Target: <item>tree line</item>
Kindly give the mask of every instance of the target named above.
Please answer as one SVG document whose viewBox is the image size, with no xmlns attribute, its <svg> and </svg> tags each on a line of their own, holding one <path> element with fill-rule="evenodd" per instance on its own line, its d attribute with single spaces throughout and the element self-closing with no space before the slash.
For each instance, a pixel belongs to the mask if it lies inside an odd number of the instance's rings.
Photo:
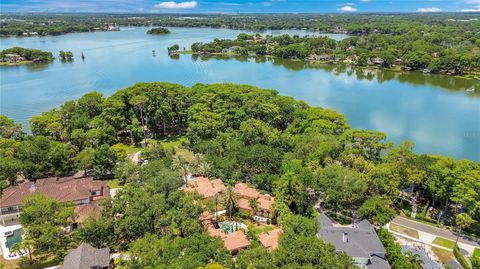
<svg viewBox="0 0 480 269">
<path fill-rule="evenodd" d="M 116 197 L 105 202 L 101 219 L 90 219 L 71 236 L 50 232 L 61 223 L 68 223 L 71 211 L 45 212 L 44 216 L 59 215 L 37 223 L 26 212 L 42 212 L 56 207 L 41 206 L 52 201 L 40 196 L 30 203 L 32 208 L 21 214 L 27 230 L 36 232 L 35 240 L 56 236 L 65 240 L 52 240 L 55 244 L 34 244 L 37 253 L 56 253 L 60 257 L 65 254 L 65 242 L 74 245 L 81 241 L 100 247 L 106 246 L 119 251 L 128 251 L 133 258 L 126 262 L 129 268 L 198 268 L 214 261 L 228 268 L 277 268 L 306 266 L 313 268 L 352 268 L 352 262 L 346 255 L 336 253 L 333 247 L 316 238 L 317 222 L 313 205 L 319 200 L 330 215 L 340 221 L 358 216 L 366 218 L 379 227 L 396 215 L 401 194 L 410 186 L 441 216 L 438 220 L 455 226 L 458 209 L 475 222 L 480 221 L 480 164 L 467 160 L 457 160 L 444 156 L 418 155 L 413 152 L 413 144 L 408 141 L 396 146 L 386 141 L 386 135 L 381 132 L 351 129 L 344 116 L 332 110 L 312 106 L 272 90 L 265 90 L 247 85 L 225 84 L 197 84 L 190 88 L 175 83 L 137 83 L 106 98 L 96 91 L 32 118 L 30 124 L 32 135 L 24 134 L 20 125 L 5 116 L 0 117 L 0 175 L 4 187 L 16 183 L 15 178 L 20 173 L 30 180 L 52 175 L 64 175 L 79 170 L 91 170 L 98 179 L 114 176 L 124 182 L 124 188 Z M 276 197 L 273 221 L 283 227 L 284 233 L 277 251 L 268 252 L 256 243 L 232 260 L 218 240 L 204 234 L 198 221 L 202 204 L 191 202 L 195 198 L 179 190 L 184 174 L 170 152 L 159 145 L 152 145 L 141 153 L 150 161 L 141 167 L 130 163 L 120 145 L 144 144 L 148 140 L 182 135 L 187 138 L 183 146 L 200 155 L 207 164 L 200 173 L 205 176 L 221 178 L 228 184 L 245 182 Z M 419 268 L 399 253 L 397 245 L 387 236 L 382 236 L 388 252 L 387 257 L 393 268 Z M 255 243 L 255 236 L 249 235 Z"/>
<path fill-rule="evenodd" d="M 301 37 L 297 35 L 263 36 L 259 35 L 239 34 L 236 39 L 215 39 L 208 43 L 195 43 L 190 47 L 194 53 L 206 54 L 253 55 L 259 56 L 268 55 L 289 59 L 304 59 L 359 66 L 375 65 L 380 67 L 387 68 L 398 66 L 408 70 L 423 70 L 430 73 L 437 73 L 462 74 L 466 72 L 477 72 L 480 68 L 480 53 L 477 48 L 480 44 L 480 39 L 473 32 L 469 41 L 452 44 L 443 37 L 446 33 L 422 33 L 411 31 L 406 33 L 395 35 L 373 34 L 351 37 L 338 41 L 331 38 L 319 36 L 307 36 Z"/>
</svg>

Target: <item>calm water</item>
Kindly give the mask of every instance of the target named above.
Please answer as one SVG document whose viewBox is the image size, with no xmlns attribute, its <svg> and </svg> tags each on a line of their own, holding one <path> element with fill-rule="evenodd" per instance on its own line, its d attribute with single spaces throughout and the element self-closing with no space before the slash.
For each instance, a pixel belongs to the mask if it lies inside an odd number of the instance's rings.
<svg viewBox="0 0 480 269">
<path fill-rule="evenodd" d="M 358 70 L 275 59 L 234 58 L 228 59 L 220 57 L 202 58 L 183 55 L 176 58 L 169 58 L 165 48 L 175 43 L 188 48 L 192 42 L 207 42 L 214 38 L 233 38 L 241 31 L 222 29 L 184 29 L 172 28 L 172 35 L 154 36 L 144 34 L 148 28 L 128 28 L 118 32 L 82 33 L 51 37 L 7 38 L 0 39 L 0 49 L 17 46 L 47 50 L 57 54 L 59 50 L 72 50 L 76 56 L 74 63 L 63 63 L 56 61 L 47 65 L 33 65 L 10 67 L 0 67 L 0 112 L 26 124 L 30 117 L 62 104 L 66 100 L 75 99 L 92 90 L 97 90 L 108 96 L 117 90 L 141 81 L 167 81 L 191 86 L 197 82 L 206 83 L 228 82 L 250 84 L 265 88 L 277 89 L 280 93 L 303 100 L 312 105 L 335 109 L 345 115 L 354 128 L 378 130 L 386 132 L 390 140 L 397 142 L 407 139 L 416 142 L 416 151 L 420 153 L 441 154 L 480 161 L 480 82 L 451 77 L 386 71 Z M 81 51 L 87 56 L 84 62 L 80 58 Z M 306 34 L 301 31 L 289 31 L 289 33 Z M 473 87 L 475 92 L 464 91 Z M 156 56 L 152 57 L 152 50 L 156 50 Z M 338 40 L 345 36 L 334 35 Z"/>
</svg>

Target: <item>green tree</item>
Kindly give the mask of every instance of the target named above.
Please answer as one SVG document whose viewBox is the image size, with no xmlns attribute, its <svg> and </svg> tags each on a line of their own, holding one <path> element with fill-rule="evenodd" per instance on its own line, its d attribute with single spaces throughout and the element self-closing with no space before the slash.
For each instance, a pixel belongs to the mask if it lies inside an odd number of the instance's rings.
<svg viewBox="0 0 480 269">
<path fill-rule="evenodd" d="M 371 197 L 366 200 L 358 210 L 359 215 L 363 218 L 367 219 L 377 226 L 383 226 L 392 219 L 395 215 L 395 211 L 392 207 L 391 209 L 392 203 L 388 198 L 378 197 Z"/>
<path fill-rule="evenodd" d="M 105 178 L 111 175 L 116 164 L 117 157 L 116 153 L 107 145 L 105 144 L 96 149 L 93 155 L 92 166 L 93 164 L 94 178 Z"/>
<path fill-rule="evenodd" d="M 62 228 L 69 227 L 72 223 L 74 215 L 73 206 L 66 204 L 61 204 L 43 194 L 27 195 L 22 202 L 22 212 L 20 215 L 19 220 L 25 231 L 25 239 L 33 241 L 31 245 L 33 250 L 33 255 L 54 255 L 57 257 L 63 257 L 67 250 L 70 242 L 70 238 Z"/>
</svg>

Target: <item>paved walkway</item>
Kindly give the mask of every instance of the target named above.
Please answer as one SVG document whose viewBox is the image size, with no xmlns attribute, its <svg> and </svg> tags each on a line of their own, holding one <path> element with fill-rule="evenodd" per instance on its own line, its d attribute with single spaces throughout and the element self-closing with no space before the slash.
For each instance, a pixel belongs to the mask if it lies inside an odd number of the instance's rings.
<svg viewBox="0 0 480 269">
<path fill-rule="evenodd" d="M 412 229 L 417 230 L 420 238 L 415 240 L 431 245 L 435 245 L 431 242 L 437 237 L 441 237 L 454 241 L 457 239 L 457 235 L 449 230 L 439 228 L 426 224 L 398 216 L 390 222 Z M 472 253 L 473 253 L 474 248 L 480 248 L 480 243 L 479 239 L 474 238 L 466 236 L 460 236 L 458 242 L 459 246 L 464 249 Z"/>
</svg>

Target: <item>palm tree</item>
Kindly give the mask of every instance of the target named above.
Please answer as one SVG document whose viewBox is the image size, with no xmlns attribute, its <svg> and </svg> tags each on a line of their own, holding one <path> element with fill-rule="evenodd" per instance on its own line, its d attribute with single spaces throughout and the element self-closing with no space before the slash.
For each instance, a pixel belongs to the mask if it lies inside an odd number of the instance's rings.
<svg viewBox="0 0 480 269">
<path fill-rule="evenodd" d="M 213 198 L 213 200 L 215 208 L 215 212 L 214 216 L 216 220 L 217 219 L 218 209 L 219 195 L 217 192 Z"/>
<path fill-rule="evenodd" d="M 190 165 L 187 160 L 184 159 L 183 156 L 179 155 L 175 155 L 172 164 L 172 168 L 181 174 L 186 185 L 187 181 L 187 177 L 190 172 Z"/>
<path fill-rule="evenodd" d="M 204 155 L 200 154 L 195 154 L 193 161 L 193 165 L 195 169 L 195 174 L 207 177 L 208 175 L 209 177 L 210 169 L 211 171 L 210 165 L 205 159 Z"/>
<path fill-rule="evenodd" d="M 258 205 L 258 201 L 255 199 L 250 199 L 249 202 L 249 204 L 252 209 L 254 214 L 258 211 L 259 206 Z"/>
<path fill-rule="evenodd" d="M 13 245 L 11 249 L 11 252 L 18 252 L 23 249 L 28 251 L 29 256 L 30 264 L 33 264 L 32 250 L 34 247 L 35 242 L 31 239 L 23 239 L 22 241 Z"/>
<path fill-rule="evenodd" d="M 229 186 L 225 191 L 224 194 L 224 206 L 227 211 L 229 215 L 229 218 L 232 219 L 232 215 L 238 210 L 238 203 L 236 195 L 233 190 L 233 188 Z"/>
</svg>

